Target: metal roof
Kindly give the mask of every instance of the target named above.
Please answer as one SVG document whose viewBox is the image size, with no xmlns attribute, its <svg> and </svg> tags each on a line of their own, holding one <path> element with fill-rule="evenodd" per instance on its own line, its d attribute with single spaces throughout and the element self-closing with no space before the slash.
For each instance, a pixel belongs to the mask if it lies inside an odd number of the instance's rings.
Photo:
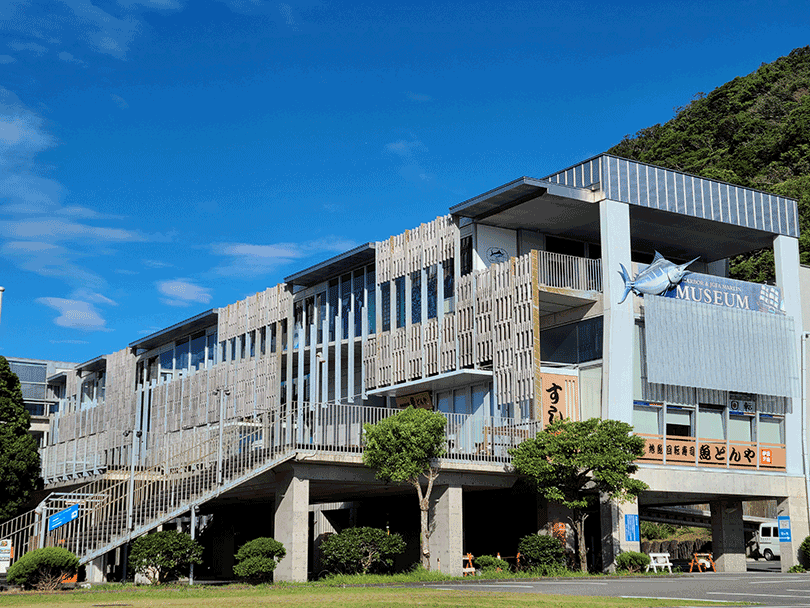
<svg viewBox="0 0 810 608">
<path fill-rule="evenodd" d="M 306 287 L 317 284 L 366 264 L 373 262 L 375 258 L 375 243 L 368 242 L 353 249 L 333 257 L 325 261 L 293 274 L 285 278 L 285 283 Z"/>
<path fill-rule="evenodd" d="M 470 218 L 476 221 L 480 221 L 492 215 L 543 195 L 547 190 L 548 185 L 541 180 L 525 176 L 449 208 L 451 214 Z"/>
<path fill-rule="evenodd" d="M 211 309 L 140 339 L 129 344 L 130 348 L 148 350 L 152 349 L 199 330 L 204 329 L 218 322 L 218 309 Z"/>
</svg>

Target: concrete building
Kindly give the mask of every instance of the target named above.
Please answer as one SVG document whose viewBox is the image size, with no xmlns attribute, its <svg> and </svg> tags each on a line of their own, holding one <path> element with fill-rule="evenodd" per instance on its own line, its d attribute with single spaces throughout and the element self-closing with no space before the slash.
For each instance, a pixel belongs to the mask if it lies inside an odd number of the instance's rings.
<svg viewBox="0 0 810 608">
<path fill-rule="evenodd" d="M 78 502 L 78 519 L 41 535 L 41 543 L 67 542 L 91 564 L 90 577 L 116 576 L 115 548 L 155 527 L 182 520 L 196 535 L 200 513 L 211 523 L 204 530 L 212 576 L 228 576 L 235 548 L 252 537 L 271 534 L 288 548 L 275 579 L 300 581 L 318 573 L 317 546 L 323 535 L 351 524 L 386 526 L 405 535 L 417 562 L 418 512 L 413 488 L 380 482 L 361 463 L 363 422 L 374 422 L 410 404 L 443 412 L 447 418 L 447 451 L 432 499 L 431 564 L 460 574 L 462 553 L 513 555 L 519 535 L 560 529 L 566 513 L 518 487 L 506 451 L 557 418 L 609 418 L 630 422 L 648 441 L 638 474 L 650 487 L 635 503 L 602 504 L 585 528 L 591 567 L 610 570 L 619 551 L 639 548 L 638 521 L 650 507 L 710 504 L 715 560 L 720 571 L 745 571 L 742 503 L 775 498 L 784 531 L 782 569 L 796 564 L 798 545 L 808 534 L 806 429 L 803 389 L 804 334 L 797 203 L 793 200 L 602 154 L 542 179 L 521 178 L 450 208 L 449 214 L 382 241 L 371 242 L 285 278 L 285 282 L 222 308 L 209 310 L 52 379 L 65 394 L 42 453 L 46 487 L 64 492 L 29 521 L 29 537 L 36 538 L 41 517 Z M 758 285 L 727 279 L 729 257 L 764 248 L 773 248 L 777 285 Z M 691 271 L 681 281 L 674 267 L 683 264 Z"/>
</svg>

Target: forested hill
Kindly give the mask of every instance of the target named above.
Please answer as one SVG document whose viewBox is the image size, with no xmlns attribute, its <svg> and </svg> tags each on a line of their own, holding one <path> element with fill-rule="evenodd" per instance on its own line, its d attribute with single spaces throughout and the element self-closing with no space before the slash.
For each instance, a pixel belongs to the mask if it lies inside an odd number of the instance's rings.
<svg viewBox="0 0 810 608">
<path fill-rule="evenodd" d="M 643 129 L 633 136 L 627 136 L 608 153 L 693 174 L 763 190 L 798 200 L 801 225 L 800 250 L 802 264 L 810 264 L 810 47 L 800 48 L 744 77 L 738 77 L 706 95 L 698 93 L 690 104 L 680 109 L 672 120 Z M 771 249 L 756 254 L 734 258 L 731 265 L 732 277 L 761 283 L 774 278 L 773 257 Z"/>
</svg>

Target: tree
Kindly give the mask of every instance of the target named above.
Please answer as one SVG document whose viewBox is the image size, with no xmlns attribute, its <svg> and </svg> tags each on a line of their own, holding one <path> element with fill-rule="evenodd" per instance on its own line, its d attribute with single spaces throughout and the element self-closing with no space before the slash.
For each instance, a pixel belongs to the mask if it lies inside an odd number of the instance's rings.
<svg viewBox="0 0 810 608">
<path fill-rule="evenodd" d="M 649 486 L 631 476 L 638 470 L 635 462 L 644 452 L 645 439 L 631 434 L 632 426 L 621 421 L 593 419 L 585 421 L 557 421 L 549 425 L 533 439 L 526 440 L 510 451 L 515 470 L 533 481 L 538 492 L 548 500 L 556 501 L 572 511 L 571 521 L 576 534 L 580 567 L 583 572 L 587 571 L 584 526 L 588 507 L 598 502 L 600 495 L 605 494 L 608 499 L 623 502 L 635 497 Z"/>
<path fill-rule="evenodd" d="M 409 407 L 404 410 L 373 425 L 368 423 L 364 425 L 365 441 L 363 460 L 367 466 L 377 469 L 377 477 L 382 480 L 410 483 L 416 490 L 419 502 L 421 529 L 421 564 L 426 570 L 430 569 L 429 530 L 429 500 L 433 485 L 439 472 L 432 462 L 444 454 L 446 418 L 440 413 L 418 408 Z M 422 476 L 426 481 L 426 489 L 422 489 Z"/>
<path fill-rule="evenodd" d="M 367 573 L 380 567 L 391 568 L 393 564 L 393 556 L 405 552 L 405 543 L 400 534 L 394 533 L 388 534 L 386 530 L 370 527 L 348 528 L 337 534 L 330 535 L 321 545 L 324 565 L 345 574 Z"/>
<path fill-rule="evenodd" d="M 236 563 L 233 568 L 234 574 L 240 578 L 264 582 L 272 581 L 272 574 L 279 561 L 286 556 L 286 551 L 282 543 L 270 537 L 260 537 L 243 544 L 235 555 Z"/>
<path fill-rule="evenodd" d="M 176 575 L 191 563 L 198 564 L 202 563 L 202 546 L 187 534 L 174 531 L 162 531 L 137 538 L 133 543 L 129 559 L 129 564 L 132 569 L 148 578 L 151 584 L 164 582 L 172 575 Z"/>
<path fill-rule="evenodd" d="M 0 355 L 0 522 L 13 517 L 30 496 L 32 492 L 38 488 L 40 483 L 40 459 L 36 442 L 29 432 L 30 424 L 30 416 L 24 405 L 19 379 L 12 371 L 6 359 Z"/>
</svg>

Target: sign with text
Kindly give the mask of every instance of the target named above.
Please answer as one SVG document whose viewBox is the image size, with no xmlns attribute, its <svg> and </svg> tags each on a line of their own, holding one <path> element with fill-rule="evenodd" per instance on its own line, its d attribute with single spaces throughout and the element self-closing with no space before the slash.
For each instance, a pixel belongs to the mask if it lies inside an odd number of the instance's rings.
<svg viewBox="0 0 810 608">
<path fill-rule="evenodd" d="M 791 537 L 790 516 L 778 516 L 777 519 L 778 523 L 779 539 L 780 542 L 791 542 Z"/>
<path fill-rule="evenodd" d="M 666 292 L 663 296 L 689 301 L 698 302 L 731 308 L 773 313 L 784 314 L 781 293 L 778 287 L 747 282 L 721 277 L 696 273 L 688 273 L 679 284 Z"/>
<path fill-rule="evenodd" d="M 421 392 L 410 395 L 400 397 L 396 397 L 397 406 L 401 408 L 406 408 L 410 406 L 429 410 L 433 410 L 432 400 L 430 392 Z"/>
<path fill-rule="evenodd" d="M 78 504 L 63 510 L 48 518 L 48 531 L 51 531 L 64 525 L 78 518 L 79 512 L 79 507 Z"/>
<path fill-rule="evenodd" d="M 558 420 L 569 418 L 574 420 L 578 418 L 577 406 L 578 402 L 578 380 L 576 376 L 543 373 L 537 375 L 538 385 L 538 392 L 537 399 L 539 410 L 536 417 L 542 421 L 544 426 Z"/>
<path fill-rule="evenodd" d="M 625 540 L 628 542 L 640 542 L 640 535 L 639 514 L 625 514 Z"/>
</svg>

